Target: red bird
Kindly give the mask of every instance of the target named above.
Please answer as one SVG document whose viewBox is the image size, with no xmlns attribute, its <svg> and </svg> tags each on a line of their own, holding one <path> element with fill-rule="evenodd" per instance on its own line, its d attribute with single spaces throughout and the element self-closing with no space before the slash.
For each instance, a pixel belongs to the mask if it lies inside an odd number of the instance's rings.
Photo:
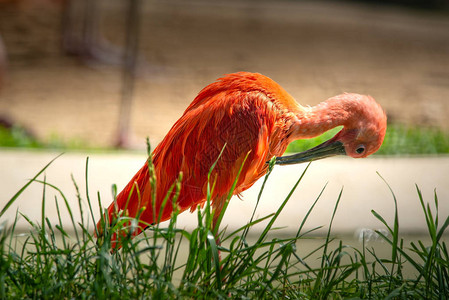
<svg viewBox="0 0 449 300">
<path fill-rule="evenodd" d="M 173 209 L 172 203 L 173 191 L 160 216 L 160 206 L 181 171 L 183 175 L 177 206 L 181 212 L 188 209 L 193 211 L 206 201 L 208 176 L 209 170 L 224 149 L 211 175 L 210 182 L 215 184 L 212 197 L 214 227 L 240 168 L 244 164 L 233 193 L 238 194 L 249 188 L 267 172 L 269 160 L 276 156 L 276 164 L 292 164 L 310 161 L 341 154 L 357 158 L 365 157 L 377 151 L 382 144 L 386 130 L 386 115 L 378 103 L 370 96 L 347 93 L 333 97 L 313 107 L 302 107 L 279 85 L 268 77 L 255 73 L 240 72 L 228 75 L 205 87 L 187 108 L 182 116 L 173 126 L 152 154 L 155 174 L 157 179 L 154 206 L 147 162 L 137 173 L 117 197 L 116 202 L 108 207 L 109 221 L 121 210 L 126 210 L 128 216 L 134 217 L 143 208 L 140 225 L 134 234 L 138 234 L 149 224 L 170 219 Z M 328 141 L 307 151 L 289 156 L 281 157 L 290 142 L 299 139 L 312 138 L 338 126 L 343 126 L 342 130 Z M 102 233 L 101 223 L 97 226 Z"/>
</svg>

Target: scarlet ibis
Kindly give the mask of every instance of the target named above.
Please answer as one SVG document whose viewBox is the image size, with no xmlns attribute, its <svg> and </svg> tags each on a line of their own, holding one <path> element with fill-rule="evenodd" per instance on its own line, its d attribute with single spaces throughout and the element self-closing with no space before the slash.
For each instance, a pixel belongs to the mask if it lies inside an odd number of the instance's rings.
<svg viewBox="0 0 449 300">
<path fill-rule="evenodd" d="M 108 208 L 109 220 L 116 216 L 117 212 L 126 208 L 128 216 L 135 217 L 139 210 L 144 209 L 140 216 L 140 226 L 133 234 L 138 234 L 149 224 L 170 219 L 173 210 L 172 199 L 175 191 L 172 191 L 160 216 L 161 203 L 181 171 L 183 176 L 176 204 L 181 212 L 189 209 L 193 211 L 206 201 L 208 174 L 212 165 L 223 151 L 211 174 L 210 181 L 215 183 L 212 195 L 212 205 L 214 210 L 213 221 L 214 227 L 226 200 L 227 196 L 242 165 L 242 169 L 233 193 L 238 194 L 251 187 L 268 169 L 267 161 L 276 156 L 276 164 L 282 165 L 306 162 L 336 155 L 346 155 L 356 158 L 363 158 L 377 151 L 382 144 L 386 130 L 386 114 L 378 103 L 370 96 L 351 93 L 345 93 L 331 98 L 313 107 L 302 107 L 278 84 L 266 76 L 255 73 L 240 72 L 227 75 L 204 88 L 187 108 L 152 154 L 155 174 L 157 179 L 155 201 L 151 201 L 153 193 L 149 179 L 149 172 L 147 163 L 140 169 Z M 344 126 L 333 138 L 307 151 L 289 156 L 282 156 L 291 141 L 315 137 L 337 126 Z M 102 232 L 101 223 L 96 226 Z"/>
</svg>

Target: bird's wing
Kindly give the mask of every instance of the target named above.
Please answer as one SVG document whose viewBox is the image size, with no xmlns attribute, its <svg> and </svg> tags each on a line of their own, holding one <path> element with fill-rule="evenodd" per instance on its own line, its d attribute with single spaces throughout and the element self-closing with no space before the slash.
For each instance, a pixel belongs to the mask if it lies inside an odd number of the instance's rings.
<svg viewBox="0 0 449 300">
<path fill-rule="evenodd" d="M 275 117 L 266 104 L 267 98 L 261 93 L 226 93 L 222 92 L 205 99 L 203 103 L 187 110 L 181 118 L 177 121 L 163 140 L 155 149 L 153 153 L 153 161 L 156 178 L 156 200 L 153 206 L 153 193 L 149 179 L 150 178 L 147 163 L 141 168 L 117 197 L 116 202 L 111 204 L 108 210 L 110 220 L 120 211 L 124 211 L 127 216 L 134 217 L 144 208 L 139 220 L 145 222 L 140 224 L 141 228 L 137 229 L 134 234 L 140 233 L 143 228 L 150 224 L 169 219 L 173 210 L 172 201 L 175 191 L 170 195 L 161 214 L 159 214 L 164 199 L 181 172 L 183 176 L 177 205 L 181 211 L 191 208 L 193 210 L 206 200 L 208 175 L 212 165 L 217 161 L 215 167 L 210 175 L 210 184 L 214 186 L 212 200 L 223 201 L 229 192 L 240 169 L 244 163 L 234 194 L 240 193 L 248 188 L 265 173 L 267 166 L 265 162 L 270 157 L 268 144 Z M 220 206 L 219 202 L 214 206 Z"/>
<path fill-rule="evenodd" d="M 250 187 L 266 170 L 266 161 L 269 149 L 268 145 L 270 132 L 274 122 L 274 116 L 267 110 L 266 103 L 267 99 L 261 93 L 237 93 L 222 92 L 214 95 L 186 111 L 155 150 L 154 161 L 158 171 L 158 193 L 165 193 L 180 171 L 184 174 L 181 191 L 178 201 L 181 211 L 190 208 L 194 209 L 206 199 L 207 185 L 207 180 L 210 169 L 214 162 L 218 161 L 211 175 L 211 186 L 215 183 L 212 199 L 216 199 L 228 193 L 247 155 L 246 162 L 237 183 L 237 187 L 234 193 L 238 193 Z"/>
</svg>

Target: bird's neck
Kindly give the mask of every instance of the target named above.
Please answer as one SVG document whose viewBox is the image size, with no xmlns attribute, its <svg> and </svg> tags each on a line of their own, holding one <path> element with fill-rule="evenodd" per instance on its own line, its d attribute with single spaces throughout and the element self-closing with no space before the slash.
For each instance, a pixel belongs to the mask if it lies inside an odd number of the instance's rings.
<svg viewBox="0 0 449 300">
<path fill-rule="evenodd" d="M 294 139 L 312 138 L 318 136 L 331 129 L 340 126 L 351 126 L 354 122 L 355 118 L 358 114 L 357 103 L 349 98 L 345 97 L 341 98 L 338 96 L 329 99 L 313 107 L 304 108 L 301 112 L 297 114 L 297 121 L 294 126 L 293 131 Z"/>
</svg>

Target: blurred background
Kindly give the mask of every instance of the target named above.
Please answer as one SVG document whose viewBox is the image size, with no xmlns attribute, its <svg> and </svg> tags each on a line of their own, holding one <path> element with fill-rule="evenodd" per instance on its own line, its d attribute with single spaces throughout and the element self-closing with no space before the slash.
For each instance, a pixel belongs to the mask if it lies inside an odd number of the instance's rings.
<svg viewBox="0 0 449 300">
<path fill-rule="evenodd" d="M 3 126 L 20 126 L 40 143 L 52 146 L 70 145 L 76 147 L 112 147 L 118 144 L 130 148 L 144 148 L 147 135 L 155 146 L 201 89 L 224 74 L 240 71 L 260 72 L 277 81 L 303 105 L 313 105 L 344 91 L 370 94 L 386 109 L 390 123 L 438 127 L 447 131 L 449 127 L 449 22 L 448 0 L 411 1 L 193 1 L 55 0 L 0 0 L 0 34 L 4 44 L 1 70 L 0 117 Z M 128 64 L 124 66 L 125 53 L 129 54 Z M 124 68 L 131 76 L 124 75 Z M 130 85 L 129 78 L 135 79 Z"/>
<path fill-rule="evenodd" d="M 316 206 L 321 219 L 311 226 L 327 224 L 340 188 L 345 185 L 345 196 L 339 228 L 352 233 L 359 226 L 376 226 L 369 209 L 383 210 L 389 217 L 393 213 L 392 199 L 386 186 L 374 172 L 379 171 L 401 197 L 400 207 L 406 227 L 415 232 L 425 228 L 424 220 L 416 221 L 421 212 L 413 183 L 425 186 L 428 201 L 433 201 L 433 189 L 438 188 L 442 199 L 449 196 L 447 181 L 449 175 L 449 137 L 449 5 L 447 0 L 347 1 L 292 1 L 118 0 L 0 0 L 0 92 L 0 145 L 6 148 L 0 149 L 1 189 L 8 200 L 30 178 L 62 149 L 75 150 L 99 150 L 91 160 L 91 191 L 102 191 L 104 206 L 110 204 L 110 185 L 117 182 L 119 191 L 145 161 L 145 138 L 149 137 L 153 146 L 157 145 L 201 89 L 224 74 L 240 71 L 259 72 L 275 80 L 303 105 L 313 105 L 343 92 L 354 92 L 372 95 L 388 113 L 389 131 L 380 152 L 387 155 L 440 154 L 438 158 L 432 156 L 410 161 L 400 157 L 392 161 L 386 156 L 361 161 L 333 159 L 313 164 L 296 199 L 292 200 L 291 217 L 283 218 L 285 225 L 305 212 L 322 188 L 329 181 L 328 192 L 323 195 L 323 206 Z M 84 181 L 85 151 L 78 155 L 72 152 L 59 159 L 47 174 L 53 183 L 71 187 L 70 173 L 80 182 Z M 303 170 L 298 167 L 273 176 L 278 183 L 287 187 L 272 186 L 272 197 L 279 199 L 267 201 L 266 212 L 270 214 L 283 198 L 279 191 L 287 193 Z M 247 220 L 254 205 L 258 189 L 257 184 L 245 202 L 234 200 L 237 219 Z M 26 203 L 39 203 L 41 189 L 38 185 L 20 204 L 31 215 L 35 209 Z M 117 148 L 137 149 L 137 156 L 119 155 L 100 156 L 102 150 Z M 15 147 L 51 149 L 44 153 L 17 151 Z M 446 214 L 449 210 L 449 204 L 445 200 L 439 207 Z"/>
</svg>

